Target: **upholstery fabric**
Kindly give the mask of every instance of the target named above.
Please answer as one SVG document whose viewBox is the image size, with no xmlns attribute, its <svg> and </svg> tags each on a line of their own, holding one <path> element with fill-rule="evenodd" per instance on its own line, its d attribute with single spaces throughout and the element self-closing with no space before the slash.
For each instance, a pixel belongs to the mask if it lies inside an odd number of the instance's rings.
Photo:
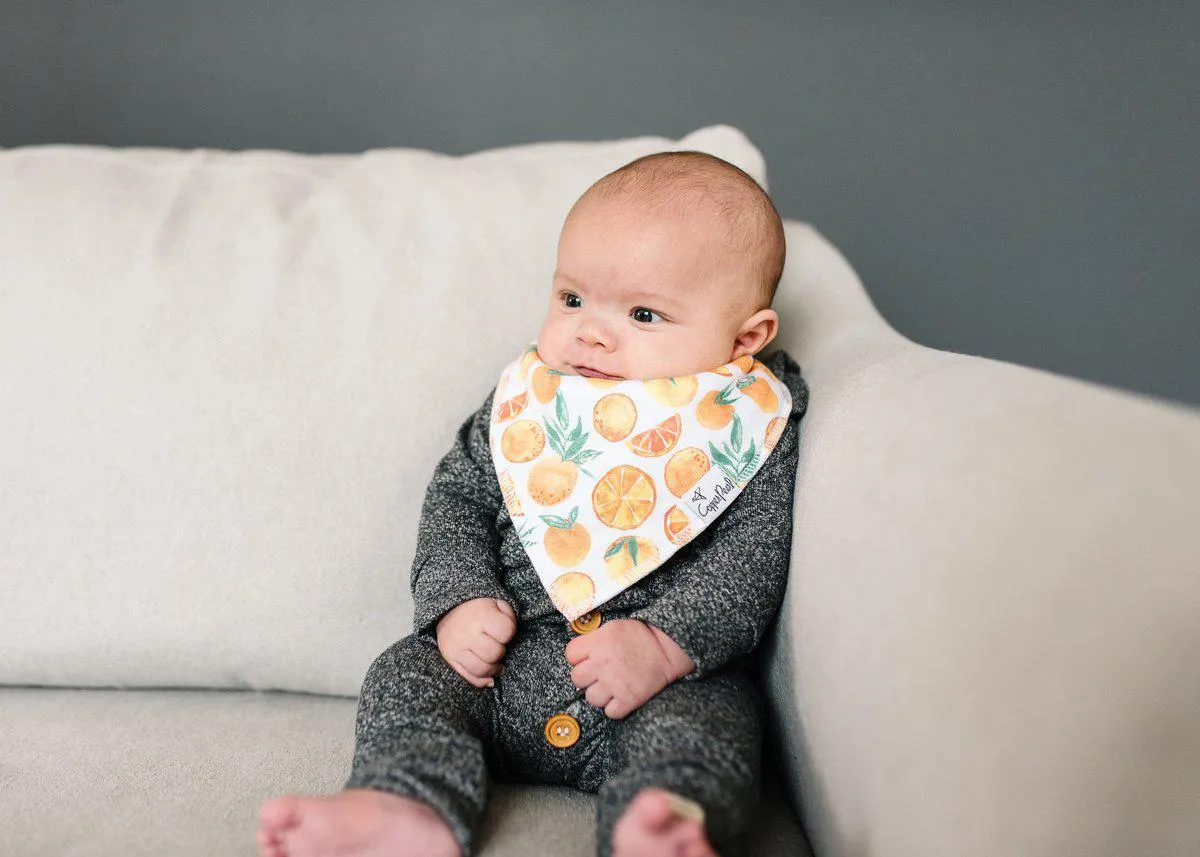
<svg viewBox="0 0 1200 857">
<path fill-rule="evenodd" d="M 173 857 L 252 856 L 260 802 L 285 792 L 323 793 L 340 788 L 350 770 L 355 709 L 353 700 L 286 693 L 168 690 L 132 691 L 0 688 L 0 852 L 7 857 L 107 857 L 169 854 Z M 496 785 L 480 831 L 481 857 L 593 857 L 594 797 L 567 788 Z M 810 852 L 778 785 L 768 786 L 749 857 L 808 857 Z"/>
<path fill-rule="evenodd" d="M 354 695 L 371 660 L 410 629 L 409 565 L 424 486 L 457 427 L 484 398 L 513 352 L 532 340 L 548 297 L 559 226 L 571 204 L 594 179 L 638 156 L 671 147 L 710 150 L 764 180 L 762 156 L 739 131 L 715 126 L 676 140 L 651 137 L 612 142 L 538 144 L 454 157 L 416 150 L 378 150 L 358 156 L 305 156 L 281 152 L 130 150 L 47 146 L 0 152 L 0 518 L 0 576 L 0 683 L 281 689 Z M 423 388 L 421 411 L 406 392 L 414 382 Z"/>
<path fill-rule="evenodd" d="M 402 151 L 323 157 L 52 148 L 0 154 L 0 683 L 284 688 L 354 694 L 371 658 L 407 630 L 407 566 L 422 489 L 468 402 L 482 401 L 515 344 L 532 338 L 559 218 L 591 178 L 665 141 L 533 146 L 457 159 Z M 774 750 L 814 851 L 822 857 L 1062 857 L 1192 857 L 1200 840 L 1200 624 L 1194 619 L 1200 599 L 1200 415 L 1194 410 L 975 356 L 941 353 L 907 341 L 879 316 L 847 261 L 812 227 L 789 221 L 779 345 L 800 362 L 811 396 L 801 430 L 791 577 L 780 620 L 764 654 Z M 249 854 L 254 806 L 276 791 L 336 789 L 349 765 L 353 703 L 310 696 L 213 691 L 0 690 L 0 854 Z M 508 790 L 493 805 L 494 854 L 589 854 L 592 816 L 585 796 L 551 790 Z M 441 361 L 421 368 L 442 421 L 419 433 L 410 406 L 385 380 L 438 342 Z M 761 173 L 761 160 L 737 132 L 718 128 L 680 142 L 715 151 Z M 805 854 L 795 837 L 779 834 L 759 854 Z M 766 818 L 786 817 L 775 789 L 767 789 Z"/>
<path fill-rule="evenodd" d="M 880 319 L 845 260 L 810 227 L 787 224 L 790 270 L 777 310 L 787 319 L 779 343 L 798 359 L 810 387 L 810 407 L 801 427 L 791 574 L 778 631 L 768 650 L 770 692 L 806 831 L 821 855 L 1172 855 L 1194 855 L 1200 840 L 1200 624 L 1195 620 L 1200 599 L 1200 411 L 1010 364 L 932 350 L 907 341 Z"/>
</svg>

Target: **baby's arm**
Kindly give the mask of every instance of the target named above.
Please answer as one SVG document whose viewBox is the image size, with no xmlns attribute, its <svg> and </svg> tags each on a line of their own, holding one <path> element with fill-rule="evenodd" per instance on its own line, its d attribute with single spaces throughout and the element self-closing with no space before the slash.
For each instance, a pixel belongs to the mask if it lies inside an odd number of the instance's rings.
<svg viewBox="0 0 1200 857">
<path fill-rule="evenodd" d="M 667 590 L 648 606 L 633 612 L 632 618 L 606 621 L 597 630 L 572 640 L 565 649 L 575 686 L 586 690 L 586 700 L 616 720 L 629 715 L 669 684 L 688 675 L 709 673 L 756 647 L 781 601 L 790 557 L 791 503 L 768 479 L 783 480 L 790 493 L 795 471 L 795 427 L 791 423 L 762 470 L 699 539 L 712 538 L 713 544 L 695 545 L 679 554 L 659 573 L 671 575 Z"/>
<path fill-rule="evenodd" d="M 452 449 L 438 463 L 427 489 L 422 510 L 411 577 L 415 606 L 414 625 L 417 633 L 436 633 L 444 657 L 469 681 L 479 684 L 490 677 L 494 647 L 488 640 L 502 646 L 511 636 L 504 639 L 506 616 L 515 622 L 511 598 L 500 582 L 499 536 L 494 523 L 503 501 L 492 468 L 488 438 L 492 399 L 490 395 L 481 408 L 458 429 Z M 482 666 L 467 656 L 468 651 L 485 662 Z M 481 604 L 487 606 L 487 619 L 482 618 Z"/>
<path fill-rule="evenodd" d="M 661 630 L 640 620 L 620 619 L 604 623 L 597 631 L 573 639 L 566 648 L 566 658 L 572 666 L 572 681 L 579 689 L 586 689 L 586 700 L 613 719 L 621 719 L 639 708 L 652 697 L 672 682 L 692 672 L 694 664 L 682 648 Z"/>
<path fill-rule="evenodd" d="M 782 602 L 790 561 L 795 477 L 798 458 L 798 420 L 807 405 L 807 391 L 793 362 L 795 373 L 776 372 L 792 388 L 793 412 L 778 443 L 757 474 L 724 513 L 691 544 L 680 550 L 661 573 L 668 575 L 662 593 L 649 604 L 630 615 L 661 630 L 677 643 L 695 664 L 695 676 L 707 675 L 756 649 Z"/>
<path fill-rule="evenodd" d="M 587 688 L 587 699 L 611 717 L 625 717 L 673 681 L 683 677 L 705 675 L 752 651 L 762 639 L 783 597 L 790 560 L 794 482 L 798 457 L 798 420 L 807 408 L 807 389 L 795 363 L 778 354 L 767 366 L 789 385 L 793 400 L 792 416 L 774 451 L 734 503 L 691 545 L 682 550 L 660 572 L 661 593 L 652 603 L 630 614 L 633 620 L 606 621 L 598 630 L 570 642 L 566 651 L 576 687 Z"/>
<path fill-rule="evenodd" d="M 477 598 L 465 602 L 451 609 L 437 622 L 436 633 L 439 650 L 446 662 L 467 681 L 480 688 L 494 685 L 493 677 L 499 673 L 501 660 L 516 630 L 516 615 L 511 605 L 505 599 Z"/>
</svg>

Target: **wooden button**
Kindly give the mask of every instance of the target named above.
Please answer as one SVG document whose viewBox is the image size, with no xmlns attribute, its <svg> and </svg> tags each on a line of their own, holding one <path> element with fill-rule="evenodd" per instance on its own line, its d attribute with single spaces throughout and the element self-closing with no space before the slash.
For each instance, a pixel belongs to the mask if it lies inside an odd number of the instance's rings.
<svg viewBox="0 0 1200 857">
<path fill-rule="evenodd" d="M 600 611 L 591 611 L 573 620 L 569 623 L 572 630 L 579 634 L 585 634 L 595 630 L 602 624 L 602 615 Z"/>
<path fill-rule="evenodd" d="M 545 738 L 553 746 L 557 748 L 568 748 L 575 744 L 580 736 L 580 728 L 577 720 L 568 714 L 557 714 L 548 719 L 545 728 Z"/>
</svg>

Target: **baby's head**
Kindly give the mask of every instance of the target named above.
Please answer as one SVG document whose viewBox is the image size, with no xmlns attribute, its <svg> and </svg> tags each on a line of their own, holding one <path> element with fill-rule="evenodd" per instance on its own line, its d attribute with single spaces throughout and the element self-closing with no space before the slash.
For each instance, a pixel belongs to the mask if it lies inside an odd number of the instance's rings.
<svg viewBox="0 0 1200 857">
<path fill-rule="evenodd" d="M 699 152 L 667 152 L 641 158 L 600 179 L 574 204 L 561 230 L 549 309 L 537 339 L 540 360 L 562 373 L 640 379 L 677 376 L 711 369 L 762 349 L 777 334 L 778 316 L 770 307 L 783 267 L 785 249 L 782 222 L 769 197 L 749 175 L 721 159 Z"/>
</svg>

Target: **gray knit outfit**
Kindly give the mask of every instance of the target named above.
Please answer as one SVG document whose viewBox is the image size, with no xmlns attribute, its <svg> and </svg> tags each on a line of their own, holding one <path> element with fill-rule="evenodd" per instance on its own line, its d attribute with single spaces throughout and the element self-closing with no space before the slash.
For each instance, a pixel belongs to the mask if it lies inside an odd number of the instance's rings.
<svg viewBox="0 0 1200 857">
<path fill-rule="evenodd" d="M 437 465 L 424 502 L 411 581 L 415 604 L 414 633 L 388 648 L 369 668 L 359 700 L 354 760 L 347 788 L 370 788 L 422 800 L 444 816 L 466 855 L 485 806 L 489 774 L 498 781 L 562 784 L 598 794 L 597 854 L 610 855 L 612 827 L 635 795 L 646 787 L 660 787 L 694 800 L 705 809 L 708 838 L 725 855 L 735 854 L 759 794 L 762 721 L 748 656 L 761 640 L 782 600 L 790 557 L 793 489 L 798 453 L 798 422 L 807 407 L 808 391 L 796 363 L 782 351 L 763 361 L 792 392 L 793 410 L 778 444 L 742 492 L 712 524 L 655 571 L 599 608 L 604 621 L 632 617 L 656 626 L 673 638 L 696 664 L 696 671 L 666 688 L 623 720 L 612 720 L 576 695 L 564 649 L 575 634 L 552 604 L 512 524 L 495 475 L 488 442 L 492 397 L 458 430 L 453 448 Z M 476 689 L 444 663 L 436 644 L 435 624 L 451 608 L 476 597 L 508 600 L 517 614 L 517 629 L 493 688 Z M 562 711 L 579 721 L 580 738 L 572 747 L 555 748 L 543 737 L 547 718 Z"/>
</svg>

